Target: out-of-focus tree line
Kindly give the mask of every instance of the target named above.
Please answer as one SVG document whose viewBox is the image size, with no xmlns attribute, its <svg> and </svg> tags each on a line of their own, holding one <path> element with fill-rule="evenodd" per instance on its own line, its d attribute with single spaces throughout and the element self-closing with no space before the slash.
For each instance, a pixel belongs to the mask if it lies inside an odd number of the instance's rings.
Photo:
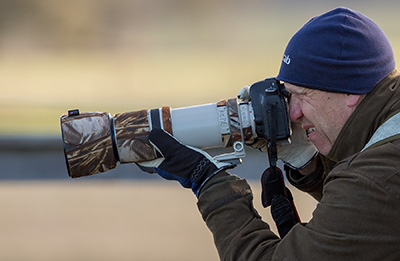
<svg viewBox="0 0 400 261">
<path fill-rule="evenodd" d="M 314 0 L 305 0 L 300 3 L 294 0 L 273 1 L 269 0 L 221 0 L 217 1 L 201 0 L 73 0 L 66 1 L 48 0 L 0 0 L 0 52 L 43 51 L 83 50 L 90 51 L 114 51 L 139 50 L 157 47 L 171 50 L 193 48 L 219 48 L 223 50 L 232 46 L 241 46 L 245 48 L 246 42 L 261 42 L 267 39 L 280 45 L 285 44 L 288 39 L 308 18 L 343 4 L 343 1 L 336 0 L 325 2 Z M 371 0 L 354 0 L 347 6 L 353 8 L 379 19 L 378 24 L 382 24 L 382 17 L 389 22 L 395 19 L 393 14 L 399 4 L 394 0 L 387 0 L 384 5 L 378 4 Z M 393 29 L 384 28 L 386 32 Z"/>
<path fill-rule="evenodd" d="M 199 43 L 215 38 L 223 41 L 223 35 L 234 34 L 240 24 L 247 25 L 249 16 L 259 17 L 260 13 L 270 5 L 263 1 L 254 1 L 248 2 L 236 0 L 212 1 L 158 0 L 145 1 L 141 0 L 72 0 L 66 1 L 44 0 L 0 0 L 0 43 L 1 51 L 20 51 L 33 49 L 38 50 L 69 50 L 73 49 L 94 50 L 102 50 L 106 49 L 117 50 L 140 48 L 145 48 L 149 44 L 156 42 L 159 37 L 167 48 L 183 48 L 185 45 L 179 35 L 187 33 L 186 42 Z M 229 24 L 234 26 L 229 30 Z M 232 16 L 232 12 L 238 14 Z"/>
</svg>

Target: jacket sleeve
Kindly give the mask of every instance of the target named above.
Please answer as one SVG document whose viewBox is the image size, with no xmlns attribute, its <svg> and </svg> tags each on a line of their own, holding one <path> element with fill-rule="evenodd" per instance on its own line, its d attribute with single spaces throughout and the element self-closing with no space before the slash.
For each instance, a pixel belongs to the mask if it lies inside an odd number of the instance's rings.
<svg viewBox="0 0 400 261">
<path fill-rule="evenodd" d="M 325 178 L 327 174 L 334 167 L 335 163 L 331 161 L 322 155 L 320 154 L 316 157 L 318 157 L 317 169 L 312 173 L 308 175 L 303 175 L 298 171 L 290 168 L 289 166 L 285 165 L 285 170 L 287 179 L 290 183 L 292 185 L 298 189 L 309 194 L 318 201 L 320 201 L 322 197 L 322 190 Z"/>
<path fill-rule="evenodd" d="M 221 172 L 211 179 L 200 192 L 198 206 L 203 218 L 214 237 L 214 242 L 216 246 L 221 260 L 271 260 L 272 254 L 277 244 L 281 239 L 270 230 L 269 225 L 262 221 L 261 218 L 253 206 L 253 197 L 251 189 L 247 182 L 225 172 Z"/>
<path fill-rule="evenodd" d="M 207 225 L 213 234 L 215 243 L 221 260 L 356 260 L 380 260 L 383 256 L 387 260 L 399 260 L 400 256 L 398 249 L 400 228 L 399 224 L 400 212 L 392 210 L 398 209 L 398 200 L 392 197 L 380 186 L 364 176 L 346 171 L 334 171 L 328 177 L 324 185 L 324 195 L 314 212 L 312 220 L 306 224 L 296 224 L 282 240 L 278 238 L 260 218 L 252 204 L 252 194 L 246 181 L 231 177 L 227 173 L 223 173 L 218 177 L 219 181 L 213 180 L 204 188 L 199 197 L 198 206 Z"/>
</svg>

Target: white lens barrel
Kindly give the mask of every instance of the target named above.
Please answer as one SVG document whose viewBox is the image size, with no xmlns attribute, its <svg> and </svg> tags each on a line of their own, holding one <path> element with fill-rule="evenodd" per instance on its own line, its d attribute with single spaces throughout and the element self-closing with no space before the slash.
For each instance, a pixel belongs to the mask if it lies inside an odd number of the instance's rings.
<svg viewBox="0 0 400 261">
<path fill-rule="evenodd" d="M 233 147 L 236 158 L 245 157 L 244 146 L 245 142 L 250 142 L 255 138 L 254 121 L 254 116 L 251 104 L 246 102 L 238 104 L 237 98 L 223 100 L 215 103 L 172 109 L 170 107 L 148 110 L 148 120 L 150 129 L 159 128 L 163 129 L 171 134 L 184 144 L 202 149 L 219 148 Z M 227 158 L 233 158 L 229 154 Z"/>
<path fill-rule="evenodd" d="M 229 131 L 229 125 L 227 112 L 223 116 L 223 112 L 219 111 L 216 104 L 213 103 L 209 104 L 188 107 L 173 109 L 171 109 L 171 122 L 173 135 L 181 142 L 187 145 L 204 149 L 208 148 L 222 147 L 221 130 Z"/>
</svg>

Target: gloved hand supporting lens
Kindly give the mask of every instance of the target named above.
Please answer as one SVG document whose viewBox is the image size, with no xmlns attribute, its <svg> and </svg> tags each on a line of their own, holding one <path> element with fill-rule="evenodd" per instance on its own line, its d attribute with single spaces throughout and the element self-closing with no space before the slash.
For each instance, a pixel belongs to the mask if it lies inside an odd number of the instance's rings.
<svg viewBox="0 0 400 261">
<path fill-rule="evenodd" d="M 192 189 L 197 197 L 202 186 L 210 178 L 220 171 L 226 169 L 235 167 L 236 166 L 230 163 L 218 162 L 205 152 L 199 149 L 184 145 L 178 141 L 168 133 L 160 129 L 153 129 L 149 135 L 149 141 L 158 151 L 162 156 L 162 158 L 151 162 L 139 163 L 146 167 L 152 166 L 157 173 L 162 177 L 168 180 L 177 180 L 183 187 Z"/>
</svg>

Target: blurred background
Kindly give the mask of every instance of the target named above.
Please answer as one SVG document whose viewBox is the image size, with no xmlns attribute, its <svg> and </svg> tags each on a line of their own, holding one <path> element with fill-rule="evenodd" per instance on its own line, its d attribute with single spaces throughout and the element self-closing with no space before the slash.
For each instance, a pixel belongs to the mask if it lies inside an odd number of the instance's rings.
<svg viewBox="0 0 400 261">
<path fill-rule="evenodd" d="M 66 171 L 60 135 L 60 116 L 69 110 L 78 108 L 82 111 L 106 111 L 112 113 L 169 106 L 173 108 L 215 102 L 221 99 L 235 97 L 240 88 L 259 80 L 277 75 L 285 46 L 293 34 L 312 17 L 339 6 L 346 6 L 362 12 L 375 21 L 387 35 L 392 44 L 397 60 L 400 55 L 400 30 L 398 18 L 400 3 L 396 0 L 379 1 L 365 0 L 340 1 L 292 0 L 271 1 L 251 0 L 247 1 L 231 0 L 210 1 L 190 0 L 73 0 L 65 1 L 43 0 L 0 0 L 0 210 L 0 260 L 188 260 L 219 260 L 212 239 L 197 210 L 195 197 L 177 184 L 140 172 L 134 164 L 121 166 L 106 173 L 70 181 Z M 274 230 L 268 210 L 261 208 L 258 178 L 267 165 L 266 155 L 249 150 L 243 164 L 232 172 L 249 180 L 253 187 L 256 207 Z M 316 203 L 313 199 L 292 189 L 302 220 L 309 221 Z"/>
</svg>

